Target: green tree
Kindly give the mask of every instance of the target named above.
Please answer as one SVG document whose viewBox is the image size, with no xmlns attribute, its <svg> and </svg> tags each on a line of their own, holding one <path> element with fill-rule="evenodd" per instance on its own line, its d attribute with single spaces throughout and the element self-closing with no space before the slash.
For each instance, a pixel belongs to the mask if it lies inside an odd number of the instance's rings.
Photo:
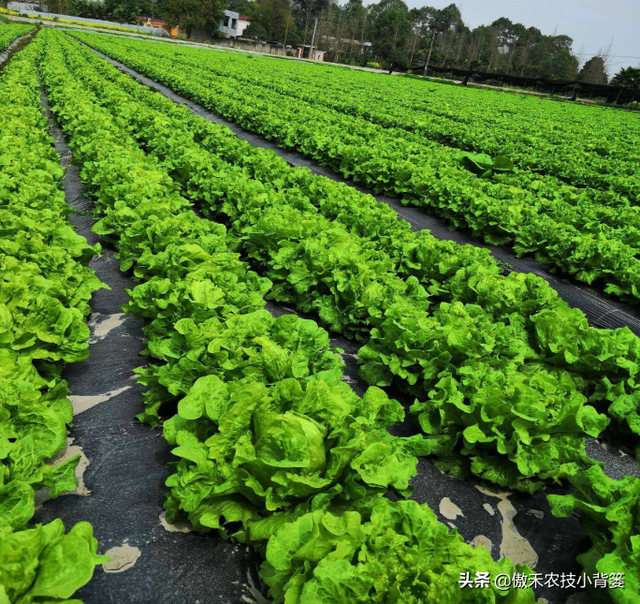
<svg viewBox="0 0 640 604">
<path fill-rule="evenodd" d="M 71 15 L 80 17 L 102 19 L 106 18 L 107 12 L 104 4 L 88 1 L 90 0 L 71 0 L 68 4 L 66 12 Z"/>
<path fill-rule="evenodd" d="M 154 11 L 157 0 L 107 0 L 100 2 L 89 0 L 49 0 L 47 4 L 51 12 L 88 18 L 107 19 L 113 20 L 118 22 L 135 23 L 137 15 L 148 16 L 155 16 Z"/>
<path fill-rule="evenodd" d="M 630 67 L 623 68 L 612 78 L 611 83 L 612 85 L 619 86 L 636 90 L 640 90 L 640 68 Z"/>
<path fill-rule="evenodd" d="M 269 36 L 268 36 L 267 32 L 263 26 L 257 19 L 251 18 L 248 26 L 245 30 L 243 36 L 248 38 L 252 38 L 259 41 L 267 41 Z"/>
<path fill-rule="evenodd" d="M 462 27 L 463 23 L 460 11 L 454 3 L 442 9 L 436 9 L 432 7 L 423 7 L 413 14 L 413 26 L 415 31 L 426 40 L 424 75 L 426 75 L 437 41 L 442 45 L 441 51 L 442 59 L 443 64 L 452 46 L 455 32 L 458 28 Z"/>
<path fill-rule="evenodd" d="M 493 22 L 490 26 L 491 33 L 490 48 L 490 53 L 488 71 L 494 71 L 500 73 L 511 73 L 519 68 L 518 60 L 522 58 L 529 43 L 530 33 L 524 25 L 518 23 L 514 23 L 507 18 L 503 17 Z"/>
<path fill-rule="evenodd" d="M 150 2 L 144 2 L 140 0 L 105 0 L 103 5 L 107 15 L 116 21 L 131 22 L 135 22 L 135 16 L 148 16 L 150 9 Z M 91 4 L 97 4 L 94 2 L 88 2 Z"/>
<path fill-rule="evenodd" d="M 574 55 L 571 49 L 573 41 L 569 36 L 563 35 L 556 36 L 543 36 L 541 41 L 534 46 L 531 53 L 532 73 L 527 75 L 549 79 L 564 80 L 574 80 L 577 76 L 579 62 L 578 58 Z"/>
<path fill-rule="evenodd" d="M 375 53 L 384 59 L 389 59 L 395 50 L 403 47 L 411 31 L 411 23 L 410 14 L 407 5 L 401 0 L 383 0 L 373 7 L 371 13 L 370 35 Z"/>
<path fill-rule="evenodd" d="M 408 56 L 404 50 L 396 48 L 396 49 L 392 51 L 386 61 L 389 69 L 389 75 L 394 71 L 407 71 L 410 66 L 410 61 Z"/>
<path fill-rule="evenodd" d="M 248 36 L 274 41 L 282 42 L 294 23 L 291 14 L 291 5 L 290 0 L 259 0 L 258 2 L 254 2 L 248 13 L 250 24 L 246 32 Z"/>
<path fill-rule="evenodd" d="M 301 32 L 309 31 L 303 40 L 310 41 L 313 24 L 308 15 L 318 18 L 318 42 L 333 60 L 364 63 L 368 60 L 382 59 L 389 67 L 391 55 L 396 50 L 405 54 L 412 64 L 426 70 L 429 65 L 468 68 L 505 74 L 539 78 L 574 80 L 578 73 L 579 61 L 572 51 L 572 38 L 562 35 L 545 36 L 536 28 L 513 22 L 504 16 L 487 25 L 482 25 L 472 30 L 465 25 L 460 10 L 454 3 L 442 9 L 426 6 L 409 10 L 403 0 L 382 0 L 365 8 L 361 0 L 347 0 L 342 6 L 331 0 L 292 0 L 294 17 Z M 364 56 L 362 42 L 372 42 L 371 53 Z M 246 0 L 231 0 L 238 3 Z"/>
<path fill-rule="evenodd" d="M 588 83 L 606 85 L 608 82 L 608 76 L 606 72 L 605 63 L 601 56 L 594 56 L 585 63 L 578 74 L 577 81 Z"/>
<path fill-rule="evenodd" d="M 312 38 L 313 24 L 314 18 L 319 18 L 321 14 L 330 4 L 330 0 L 292 0 L 292 14 L 298 29 L 303 32 L 302 39 L 302 44 L 309 44 Z"/>
<path fill-rule="evenodd" d="M 198 28 L 205 29 L 215 34 L 218 30 L 220 21 L 227 4 L 226 0 L 165 0 L 163 8 L 164 15 L 167 20 L 170 27 L 177 26 L 190 38 L 194 28 Z"/>
<path fill-rule="evenodd" d="M 229 0 L 227 8 L 232 11 L 235 11 L 245 16 L 251 16 L 254 8 L 257 3 L 251 0 Z"/>
<path fill-rule="evenodd" d="M 368 40 L 367 39 L 369 24 L 369 15 L 367 10 L 364 6 L 362 0 L 348 0 L 343 11 L 343 36 L 350 41 L 344 51 L 351 57 L 358 57 L 360 54 L 361 44 Z"/>
<path fill-rule="evenodd" d="M 70 8 L 68 0 L 48 0 L 47 4 L 48 8 L 51 13 L 60 14 L 70 14 L 69 8 Z"/>
</svg>

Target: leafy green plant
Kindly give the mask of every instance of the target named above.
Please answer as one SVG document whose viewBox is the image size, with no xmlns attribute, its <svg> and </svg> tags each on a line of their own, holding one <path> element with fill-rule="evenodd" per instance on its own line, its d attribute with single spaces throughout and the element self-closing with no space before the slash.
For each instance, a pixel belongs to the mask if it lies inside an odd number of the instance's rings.
<svg viewBox="0 0 640 604">
<path fill-rule="evenodd" d="M 198 120 L 133 82 L 60 35 L 46 31 L 40 72 L 54 111 L 69 137 L 83 176 L 103 218 L 97 229 L 119 247 L 121 266 L 146 282 L 133 289 L 127 311 L 148 319 L 146 352 L 161 362 L 139 372 L 148 389 L 144 420 L 154 423 L 165 417 L 163 429 L 177 459 L 170 477 L 169 519 L 187 515 L 199 530 L 217 529 L 254 545 L 267 557 L 262 573 L 277 601 L 303 601 L 311 595 L 326 599 L 327 585 L 340 595 L 355 585 L 366 599 L 416 589 L 415 576 L 429 599 L 447 596 L 441 581 L 461 558 L 491 565 L 488 553 L 464 545 L 458 536 L 434 522 L 433 513 L 410 502 L 391 503 L 379 496 L 390 488 L 403 496 L 415 469 L 415 454 L 437 454 L 440 465 L 457 474 L 470 471 L 498 484 L 530 491 L 546 483 L 591 473 L 594 463 L 583 454 L 584 437 L 597 435 L 608 422 L 604 410 L 625 430 L 637 431 L 637 339 L 627 330 L 593 330 L 579 311 L 569 309 L 545 283 L 530 275 L 505 275 L 487 253 L 436 241 L 426 233 L 416 234 L 368 197 L 287 167 L 266 152 L 255 152 L 215 126 L 201 126 Z M 381 385 L 395 383 L 419 398 L 412 409 L 425 437 L 394 439 L 384 429 L 402 418 L 402 408 L 375 387 L 359 398 L 341 381 L 342 361 L 329 347 L 328 334 L 312 322 L 290 317 L 275 318 L 261 310 L 265 293 L 316 315 L 328 326 L 368 342 L 360 353 L 369 382 Z M 195 215 L 187 200 L 197 201 L 206 216 L 226 222 L 228 231 Z M 521 590 L 507 595 L 514 602 L 533 602 L 533 594 Z M 270 280 L 261 279 L 237 256 L 239 252 Z M 461 594 L 473 602 L 479 592 Z M 506 560 L 496 568 L 514 569 Z"/>
<path fill-rule="evenodd" d="M 30 523 L 35 511 L 34 491 L 46 488 L 52 498 L 77 487 L 75 472 L 78 456 L 57 465 L 51 460 L 65 448 L 72 412 L 68 388 L 61 376 L 63 365 L 87 358 L 89 331 L 85 322 L 93 292 L 103 286 L 86 264 L 99 250 L 99 246 L 89 246 L 85 239 L 76 234 L 67 219 L 72 210 L 66 203 L 61 181 L 65 173 L 59 162 L 40 100 L 40 85 L 36 64 L 39 53 L 37 46 L 29 46 L 15 55 L 0 77 L 0 288 L 0 600 L 5 604 L 66 601 L 91 578 L 95 566 L 107 559 L 98 555 L 90 524 L 79 522 L 66 533 L 60 519 L 45 525 Z M 0 27 L 0 45 L 33 29 L 29 26 Z"/>
<path fill-rule="evenodd" d="M 332 500 L 355 501 L 391 489 L 408 493 L 410 479 L 416 474 L 416 459 L 404 441 L 388 434 L 384 428 L 402 419 L 404 414 L 399 404 L 391 400 L 379 389 L 369 389 L 361 399 L 337 376 L 312 375 L 308 380 L 289 378 L 270 384 L 248 381 L 224 381 L 214 374 L 200 377 L 178 405 L 178 414 L 164 424 L 164 433 L 176 456 L 181 458 L 167 482 L 172 491 L 167 504 L 169 520 L 181 510 L 188 513 L 189 519 L 197 529 L 221 528 L 221 522 L 241 522 L 246 529 L 253 521 L 267 517 L 270 523 L 283 522 L 299 509 L 326 507 Z"/>
<path fill-rule="evenodd" d="M 473 173 L 482 178 L 490 179 L 497 174 L 505 174 L 514 173 L 515 169 L 513 162 L 507 156 L 497 156 L 492 160 L 487 156 L 483 156 L 464 154 L 459 159 L 461 165 Z"/>
<path fill-rule="evenodd" d="M 485 590 L 471 589 L 459 586 L 461 573 L 489 572 L 492 577 L 504 573 L 510 576 L 516 571 L 526 577 L 532 572 L 528 567 L 515 566 L 505 558 L 496 564 L 484 548 L 467 546 L 457 532 L 438 522 L 432 510 L 413 501 L 392 502 L 381 499 L 369 506 L 360 506 L 355 510 L 313 511 L 282 527 L 272 534 L 256 523 L 253 528 L 256 536 L 269 537 L 260 574 L 267 585 L 274 603 L 302 604 L 310 601 L 326 603 L 359 601 L 380 604 L 388 602 L 438 602 L 467 604 L 490 601 L 495 603 L 534 604 L 535 598 L 532 590 L 513 588 L 501 591 L 492 586 Z"/>
<path fill-rule="evenodd" d="M 640 599 L 640 579 L 637 571 L 640 566 L 640 479 L 627 476 L 619 480 L 610 479 L 600 468 L 594 467 L 572 478 L 571 482 L 576 489 L 572 495 L 552 495 L 548 497 L 553 515 L 560 517 L 571 516 L 577 509 L 580 513 L 580 520 L 584 533 L 591 541 L 591 549 L 578 557 L 586 572 L 592 578 L 598 573 L 609 578 L 609 588 L 604 592 L 591 582 L 590 594 L 596 602 L 605 601 L 620 604 L 632 604 Z"/>
<path fill-rule="evenodd" d="M 334 499 L 351 501 L 392 489 L 406 493 L 417 462 L 414 452 L 422 438 L 404 439 L 389 435 L 385 429 L 405 415 L 400 405 L 375 387 L 360 398 L 341 380 L 343 364 L 337 352 L 329 350 L 329 335 L 313 322 L 287 316 L 276 319 L 261 309 L 271 282 L 258 278 L 232 250 L 224 228 L 196 216 L 156 160 L 144 154 L 130 137 L 122 137 L 121 124 L 95 102 L 66 67 L 59 34 L 45 32 L 41 72 L 53 110 L 70 136 L 70 143 L 102 218 L 95 228 L 119 247 L 121 267 L 148 281 L 133 289 L 127 310 L 149 319 L 147 352 L 167 363 L 141 370 L 141 381 L 149 386 L 144 420 L 154 423 L 165 413 L 164 433 L 178 460 L 168 481 L 171 491 L 167 504 L 170 520 L 178 514 L 187 515 L 198 529 L 235 530 L 233 523 L 277 516 L 282 522 L 298 508 L 327 505 Z M 352 304 L 362 314 L 373 312 L 360 303 Z M 388 280 L 406 289 L 390 272 Z M 154 184 L 142 188 L 140 182 Z"/>
<path fill-rule="evenodd" d="M 4 51 L 18 38 L 27 34 L 35 28 L 30 25 L 9 22 L 6 18 L 0 17 L 0 52 Z"/>
<path fill-rule="evenodd" d="M 109 559 L 97 554 L 98 543 L 93 534 L 91 524 L 80 521 L 65 534 L 62 521 L 57 519 L 45 525 L 25 526 L 33 514 L 33 491 L 23 483 L 12 481 L 0 486 L 0 596 L 3 602 L 21 604 L 30 604 L 38 602 L 68 602 L 75 592 L 92 578 L 94 567 Z"/>
</svg>

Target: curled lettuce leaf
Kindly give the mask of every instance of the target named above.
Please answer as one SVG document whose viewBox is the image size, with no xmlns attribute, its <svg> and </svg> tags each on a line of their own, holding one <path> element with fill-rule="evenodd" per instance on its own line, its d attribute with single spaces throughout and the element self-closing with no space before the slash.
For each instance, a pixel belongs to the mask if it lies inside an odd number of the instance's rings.
<svg viewBox="0 0 640 604">
<path fill-rule="evenodd" d="M 0 535 L 0 603 L 5 604 L 32 604 L 46 602 L 70 602 L 69 598 L 81 587 L 91 579 L 95 567 L 108 559 L 97 554 L 97 541 L 93 536 L 91 524 L 84 522 L 78 523 L 65 534 L 62 520 L 57 519 L 48 524 L 13 532 L 7 535 Z"/>
</svg>

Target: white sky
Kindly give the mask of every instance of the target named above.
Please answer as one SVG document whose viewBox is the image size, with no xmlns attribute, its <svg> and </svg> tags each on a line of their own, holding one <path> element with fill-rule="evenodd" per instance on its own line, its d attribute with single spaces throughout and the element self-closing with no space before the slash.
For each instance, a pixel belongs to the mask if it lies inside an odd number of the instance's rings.
<svg viewBox="0 0 640 604">
<path fill-rule="evenodd" d="M 571 36 L 574 40 L 573 50 L 584 61 L 608 46 L 612 42 L 609 72 L 615 73 L 621 68 L 629 65 L 640 66 L 640 0 L 424 0 L 405 0 L 410 8 L 426 5 L 442 8 L 454 1 L 461 10 L 464 22 L 472 28 L 482 24 L 488 24 L 502 16 L 521 23 L 527 27 L 534 26 L 541 30 L 543 34 L 549 35 L 555 32 Z"/>
</svg>

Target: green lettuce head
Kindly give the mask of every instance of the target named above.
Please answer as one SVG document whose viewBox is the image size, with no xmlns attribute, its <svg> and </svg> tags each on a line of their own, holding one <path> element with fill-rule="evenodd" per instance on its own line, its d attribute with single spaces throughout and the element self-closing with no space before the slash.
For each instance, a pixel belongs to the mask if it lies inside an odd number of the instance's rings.
<svg viewBox="0 0 640 604">
<path fill-rule="evenodd" d="M 496 564 L 484 548 L 467 545 L 458 533 L 439 522 L 432 510 L 413 501 L 392 502 L 386 499 L 379 499 L 351 510 L 315 510 L 281 526 L 269 539 L 260 574 L 267 585 L 274 604 L 335 604 L 339 603 L 396 604 L 423 604 L 433 602 L 440 604 L 532 604 L 536 601 L 532 590 L 525 588 L 500 591 L 494 586 L 478 589 L 461 587 L 460 582 L 461 572 L 474 577 L 476 572 L 489 572 L 491 578 L 503 573 L 511 576 L 516 572 L 527 575 L 532 571 L 526 567 L 517 567 L 506 558 Z"/>
<path fill-rule="evenodd" d="M 172 488 L 167 504 L 169 520 L 179 514 L 187 516 L 198 530 L 221 529 L 226 523 L 240 521 L 247 528 L 251 522 L 270 516 L 270 522 L 278 523 L 286 516 L 310 509 L 324 507 L 332 501 L 355 501 L 391 489 L 408 493 L 410 478 L 415 475 L 416 459 L 410 450 L 414 442 L 388 435 L 385 427 L 403 418 L 402 407 L 377 388 L 370 388 L 361 399 L 343 382 L 310 377 L 306 381 L 288 378 L 269 386 L 262 382 L 226 383 L 213 374 L 199 379 L 178 406 L 178 414 L 164 423 L 164 433 L 170 444 L 179 445 L 172 452 L 180 459 L 167 483 Z M 237 536 L 258 542 L 265 537 L 255 532 Z"/>
</svg>

